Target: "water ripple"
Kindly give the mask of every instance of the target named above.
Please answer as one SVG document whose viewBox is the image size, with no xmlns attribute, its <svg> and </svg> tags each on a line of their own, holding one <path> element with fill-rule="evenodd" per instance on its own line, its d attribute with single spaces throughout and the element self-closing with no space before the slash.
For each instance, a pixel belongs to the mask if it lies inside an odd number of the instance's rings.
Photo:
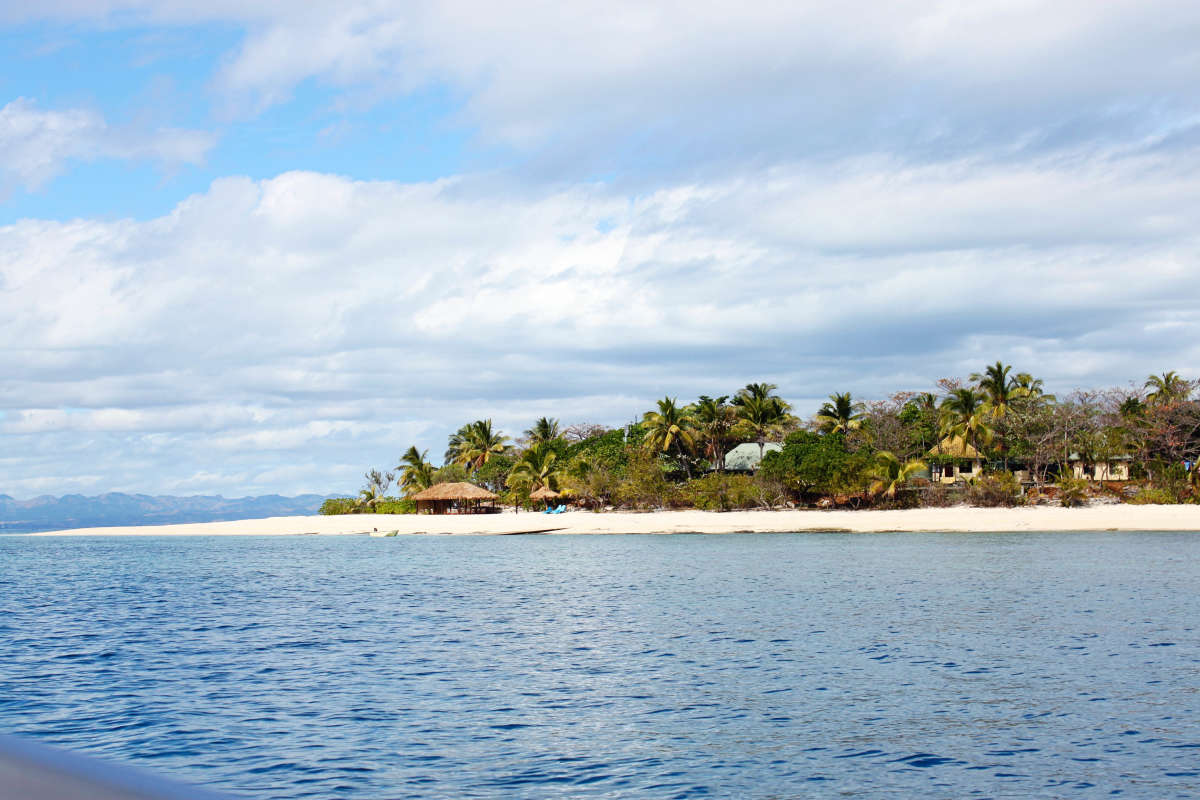
<svg viewBox="0 0 1200 800">
<path fill-rule="evenodd" d="M 255 798 L 765 798 L 848 795 L 1190 797 L 1200 795 L 1200 717 L 1193 685 L 1200 654 L 1200 538 L 1193 535 L 1022 535 L 645 537 L 46 539 L 0 537 L 0 724 L 4 729 Z"/>
</svg>

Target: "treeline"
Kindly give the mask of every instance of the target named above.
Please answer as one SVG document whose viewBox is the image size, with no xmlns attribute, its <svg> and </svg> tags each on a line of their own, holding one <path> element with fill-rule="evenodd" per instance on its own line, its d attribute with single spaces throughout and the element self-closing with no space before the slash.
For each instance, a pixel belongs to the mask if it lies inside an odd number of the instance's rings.
<svg viewBox="0 0 1200 800">
<path fill-rule="evenodd" d="M 469 481 L 495 492 L 509 505 L 535 507 L 528 495 L 542 487 L 560 493 L 567 501 L 585 508 L 695 508 L 716 510 L 818 505 L 904 507 L 958 503 L 1001 505 L 1050 501 L 1071 505 L 1102 495 L 1126 502 L 1194 503 L 1200 489 L 1200 401 L 1192 399 L 1198 384 L 1171 372 L 1151 376 L 1141 385 L 1057 396 L 1046 393 L 1041 380 L 999 362 L 966 379 L 944 379 L 930 392 L 899 392 L 885 400 L 863 403 L 846 393 L 834 393 L 812 418 L 800 419 L 771 383 L 751 383 L 731 395 L 700 397 L 688 405 L 666 396 L 637 421 L 616 430 L 588 423 L 562 427 L 557 419 L 543 416 L 514 441 L 485 418 L 466 424 L 450 437 L 440 468 L 430 463 L 428 453 L 411 446 L 392 470 L 370 470 L 359 497 L 327 500 L 321 513 L 409 513 L 415 508 L 410 496 L 440 482 Z M 726 455 L 743 443 L 757 450 L 752 471 L 727 471 Z M 1111 463 L 1121 463 L 1122 480 L 1094 480 L 1108 476 Z"/>
</svg>

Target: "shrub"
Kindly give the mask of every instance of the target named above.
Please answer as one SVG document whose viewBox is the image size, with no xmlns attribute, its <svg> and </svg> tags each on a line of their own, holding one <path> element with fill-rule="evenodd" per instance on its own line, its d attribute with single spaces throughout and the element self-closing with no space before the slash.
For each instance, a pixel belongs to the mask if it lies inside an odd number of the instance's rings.
<svg viewBox="0 0 1200 800">
<path fill-rule="evenodd" d="M 1011 472 L 1002 471 L 985 474 L 971 484 L 967 490 L 967 500 L 972 506 L 985 507 L 1012 507 L 1022 503 L 1021 490 L 1020 484 Z"/>
<path fill-rule="evenodd" d="M 828 495 L 856 494 L 866 489 L 871 461 L 869 454 L 847 450 L 845 436 L 841 434 L 818 435 L 807 431 L 798 431 L 788 436 L 781 450 L 765 454 L 759 473 L 761 477 L 781 484 L 801 497 Z"/>
<path fill-rule="evenodd" d="M 882 494 L 875 496 L 874 501 L 874 506 L 883 509 L 910 509 L 928 505 L 925 500 L 932 485 L 927 481 L 919 478 L 913 481 L 913 485 L 898 489 L 893 497 L 889 498 Z M 944 505 L 952 505 L 949 501 Z"/>
<path fill-rule="evenodd" d="M 1179 497 L 1167 489 L 1159 488 L 1144 488 L 1126 501 L 1131 504 L 1176 504 L 1180 502 Z"/>
<path fill-rule="evenodd" d="M 919 493 L 919 506 L 926 507 L 943 508 L 955 505 L 962 500 L 960 489 L 938 482 L 929 484 L 921 489 Z"/>
<path fill-rule="evenodd" d="M 408 499 L 389 497 L 381 498 L 372 509 L 364 508 L 356 498 L 338 497 L 326 499 L 322 504 L 318 513 L 322 515 L 332 515 L 370 513 L 393 514 L 408 514 L 415 513 L 415 502 Z"/>
<path fill-rule="evenodd" d="M 581 505 L 594 509 L 610 504 L 619 490 L 621 481 L 616 469 L 597 459 L 591 460 L 585 456 L 580 456 L 572 462 L 562 480 L 564 487 L 575 499 Z"/>
<path fill-rule="evenodd" d="M 681 490 L 681 499 L 699 509 L 711 511 L 725 511 L 759 507 L 765 504 L 762 489 L 754 479 L 746 475 L 711 474 L 689 481 Z"/>
<path fill-rule="evenodd" d="M 1154 472 L 1152 487 L 1145 490 L 1156 492 L 1152 497 L 1165 498 L 1146 502 L 1177 504 L 1195 502 L 1195 479 L 1197 474 L 1195 470 L 1188 471 L 1183 464 L 1167 464 L 1157 463 Z"/>
<path fill-rule="evenodd" d="M 434 484 L 446 482 L 465 482 L 469 480 L 470 476 L 467 469 L 463 464 L 451 463 L 443 466 L 435 471 L 432 483 Z"/>
<path fill-rule="evenodd" d="M 327 498 L 322 504 L 319 510 L 319 514 L 324 515 L 336 515 L 356 513 L 357 505 L 356 499 L 345 497 Z"/>
<path fill-rule="evenodd" d="M 615 471 L 619 476 L 623 476 L 629 460 L 629 451 L 625 439 L 625 430 L 617 429 L 605 432 L 569 446 L 564 455 L 560 457 L 562 463 L 568 464 L 567 470 L 579 477 L 583 475 L 575 466 L 585 462 L 593 467 L 605 467 Z M 638 444 L 641 438 L 639 434 Z"/>
<path fill-rule="evenodd" d="M 662 461 L 657 455 L 638 451 L 631 451 L 627 477 L 620 485 L 615 493 L 617 501 L 621 504 L 641 508 L 672 506 L 678 502 L 676 486 L 667 479 Z"/>
<path fill-rule="evenodd" d="M 376 505 L 374 513 L 387 514 L 412 514 L 416 513 L 416 502 L 410 499 L 387 497 L 382 500 Z"/>
<path fill-rule="evenodd" d="M 1077 478 L 1061 478 L 1058 484 L 1060 504 L 1064 507 L 1076 507 L 1086 505 L 1088 501 L 1088 483 L 1085 479 Z"/>
</svg>

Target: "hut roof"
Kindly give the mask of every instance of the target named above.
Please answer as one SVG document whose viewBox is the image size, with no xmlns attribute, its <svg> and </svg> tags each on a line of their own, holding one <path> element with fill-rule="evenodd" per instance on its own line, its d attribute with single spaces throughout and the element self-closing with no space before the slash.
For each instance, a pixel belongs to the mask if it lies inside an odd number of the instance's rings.
<svg viewBox="0 0 1200 800">
<path fill-rule="evenodd" d="M 529 496 L 531 500 L 535 500 L 550 499 L 559 497 L 559 492 L 553 490 L 545 486 L 543 486 L 531 493 Z"/>
<path fill-rule="evenodd" d="M 942 456 L 973 460 L 983 459 L 981 455 L 975 447 L 966 442 L 963 436 L 946 436 L 939 444 L 928 451 L 927 455 L 931 457 Z"/>
<path fill-rule="evenodd" d="M 464 482 L 448 482 L 434 485 L 414 495 L 411 499 L 424 501 L 431 500 L 492 500 L 497 499 L 497 495 L 473 484 Z"/>
<path fill-rule="evenodd" d="M 737 445 L 725 454 L 725 470 L 730 471 L 753 471 L 757 469 L 761 461 L 759 447 L 756 441 Z M 782 444 L 769 442 L 764 445 L 763 456 L 768 453 L 782 450 Z"/>
</svg>

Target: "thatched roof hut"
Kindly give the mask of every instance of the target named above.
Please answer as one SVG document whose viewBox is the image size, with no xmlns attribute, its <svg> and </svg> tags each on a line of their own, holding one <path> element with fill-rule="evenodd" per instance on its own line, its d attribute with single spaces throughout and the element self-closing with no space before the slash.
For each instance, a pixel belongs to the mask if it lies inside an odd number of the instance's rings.
<svg viewBox="0 0 1200 800">
<path fill-rule="evenodd" d="M 560 493 L 549 488 L 549 487 L 544 486 L 532 492 L 528 497 L 532 500 L 548 500 L 556 498 L 560 496 Z"/>
<path fill-rule="evenodd" d="M 956 480 L 963 479 L 980 472 L 983 464 L 983 457 L 977 449 L 960 436 L 947 436 L 937 445 L 928 451 L 928 457 L 938 459 L 931 464 L 930 477 L 935 482 L 952 483 Z"/>
<path fill-rule="evenodd" d="M 446 514 L 451 513 L 495 513 L 498 509 L 495 504 L 497 495 L 473 484 L 464 482 L 435 484 L 411 497 L 416 503 L 418 513 Z"/>
<path fill-rule="evenodd" d="M 961 436 L 947 436 L 937 445 L 929 450 L 927 455 L 931 457 L 943 456 L 953 458 L 975 461 L 983 458 L 979 451 Z"/>
</svg>

